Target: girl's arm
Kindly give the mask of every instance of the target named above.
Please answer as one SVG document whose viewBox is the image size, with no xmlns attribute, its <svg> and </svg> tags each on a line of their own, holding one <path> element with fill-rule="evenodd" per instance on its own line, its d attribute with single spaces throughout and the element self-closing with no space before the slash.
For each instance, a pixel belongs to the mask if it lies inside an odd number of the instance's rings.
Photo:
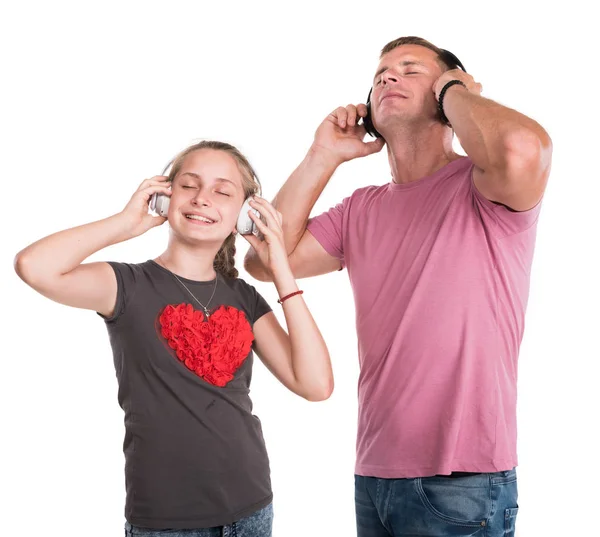
<svg viewBox="0 0 600 537">
<path fill-rule="evenodd" d="M 296 295 L 284 301 L 282 305 L 289 334 L 285 332 L 272 312 L 266 314 L 254 323 L 254 329 L 256 352 L 266 366 L 288 389 L 310 401 L 319 401 L 327 399 L 333 391 L 333 374 L 328 349 L 302 295 Z M 299 290 L 292 273 L 284 245 L 280 214 L 264 199 L 255 196 L 255 201 L 251 202 L 252 207 L 258 210 L 266 221 L 266 226 L 253 212 L 249 213 L 264 237 L 264 242 L 252 235 L 244 236 L 256 251 L 264 265 L 270 271 L 280 298 Z"/>
<path fill-rule="evenodd" d="M 162 175 L 144 181 L 121 213 L 99 221 L 58 232 L 41 239 L 25 248 L 16 255 L 14 264 L 17 274 L 30 286 L 43 295 L 53 300 L 66 305 L 96 311 L 106 316 L 111 316 L 115 305 L 117 292 L 117 284 L 114 272 L 108 264 L 102 262 L 82 264 L 85 259 L 94 253 L 110 245 L 127 240 L 143 233 L 152 227 L 162 224 L 166 219 L 148 214 L 148 201 L 154 192 L 170 194 Z"/>
</svg>

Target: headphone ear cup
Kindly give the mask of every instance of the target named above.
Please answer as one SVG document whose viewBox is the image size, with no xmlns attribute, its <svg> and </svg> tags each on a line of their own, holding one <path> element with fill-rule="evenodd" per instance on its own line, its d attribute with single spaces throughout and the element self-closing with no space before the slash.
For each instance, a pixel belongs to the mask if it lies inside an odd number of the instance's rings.
<svg viewBox="0 0 600 537">
<path fill-rule="evenodd" d="M 378 138 L 382 138 L 381 134 L 376 130 L 372 122 L 371 105 L 370 96 L 371 98 L 371 90 L 366 103 L 367 113 L 366 118 L 363 118 L 363 124 L 367 133 L 373 137 Z"/>
<path fill-rule="evenodd" d="M 372 122 L 371 113 L 371 107 L 369 102 L 368 101 L 366 105 L 367 109 L 367 114 L 363 119 L 363 124 L 367 133 L 372 136 L 374 136 L 373 131 L 374 127 Z"/>
<path fill-rule="evenodd" d="M 236 228 L 240 235 L 245 235 L 252 234 L 256 232 L 256 226 L 255 224 L 248 214 L 248 211 L 252 210 L 257 216 L 259 215 L 258 211 L 252 208 L 249 203 L 252 198 L 247 198 L 243 204 L 237 219 Z"/>
</svg>

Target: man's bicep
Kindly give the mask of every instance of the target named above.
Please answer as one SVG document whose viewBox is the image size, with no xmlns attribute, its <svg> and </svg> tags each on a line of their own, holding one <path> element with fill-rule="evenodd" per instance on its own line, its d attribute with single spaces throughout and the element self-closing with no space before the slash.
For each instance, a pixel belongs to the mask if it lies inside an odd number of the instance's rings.
<svg viewBox="0 0 600 537">
<path fill-rule="evenodd" d="M 294 275 L 297 278 L 305 278 L 333 272 L 339 270 L 343 267 L 341 260 L 327 252 L 326 250 L 307 228 L 295 249 L 289 256 L 290 265 Z"/>
</svg>

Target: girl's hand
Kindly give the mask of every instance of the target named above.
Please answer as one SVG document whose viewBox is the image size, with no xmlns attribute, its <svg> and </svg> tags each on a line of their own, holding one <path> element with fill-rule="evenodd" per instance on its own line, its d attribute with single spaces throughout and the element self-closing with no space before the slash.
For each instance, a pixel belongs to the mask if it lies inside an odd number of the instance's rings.
<svg viewBox="0 0 600 537">
<path fill-rule="evenodd" d="M 255 195 L 250 202 L 251 207 L 259 212 L 262 217 L 262 221 L 253 211 L 249 211 L 250 218 L 254 221 L 258 230 L 263 236 L 262 240 L 258 237 L 252 234 L 243 236 L 255 250 L 260 260 L 265 267 L 272 275 L 279 274 L 286 271 L 291 271 L 288 260 L 288 257 L 283 238 L 282 221 L 282 215 L 265 199 Z"/>
<path fill-rule="evenodd" d="M 150 229 L 164 223 L 167 219 L 164 217 L 148 214 L 150 197 L 155 193 L 171 196 L 170 186 L 166 176 L 155 176 L 143 181 L 126 206 L 120 214 L 124 221 L 131 238 L 141 235 Z"/>
</svg>

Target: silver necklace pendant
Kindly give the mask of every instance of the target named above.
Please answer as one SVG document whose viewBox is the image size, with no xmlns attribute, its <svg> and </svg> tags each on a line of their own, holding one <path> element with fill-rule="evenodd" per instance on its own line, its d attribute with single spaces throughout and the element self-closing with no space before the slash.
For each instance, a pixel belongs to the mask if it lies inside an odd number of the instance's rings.
<svg viewBox="0 0 600 537">
<path fill-rule="evenodd" d="M 204 311 L 207 321 L 210 316 L 208 309 L 208 307 L 214 296 L 217 288 L 218 282 L 218 273 L 216 273 L 215 280 L 215 285 L 213 291 L 209 300 L 206 305 L 202 304 L 184 283 L 180 279 L 175 273 L 170 270 L 165 266 L 167 268 L 168 272 L 172 274 L 176 280 L 180 283 L 196 302 L 201 306 Z M 164 266 L 164 262 L 160 255 L 159 258 Z"/>
</svg>

